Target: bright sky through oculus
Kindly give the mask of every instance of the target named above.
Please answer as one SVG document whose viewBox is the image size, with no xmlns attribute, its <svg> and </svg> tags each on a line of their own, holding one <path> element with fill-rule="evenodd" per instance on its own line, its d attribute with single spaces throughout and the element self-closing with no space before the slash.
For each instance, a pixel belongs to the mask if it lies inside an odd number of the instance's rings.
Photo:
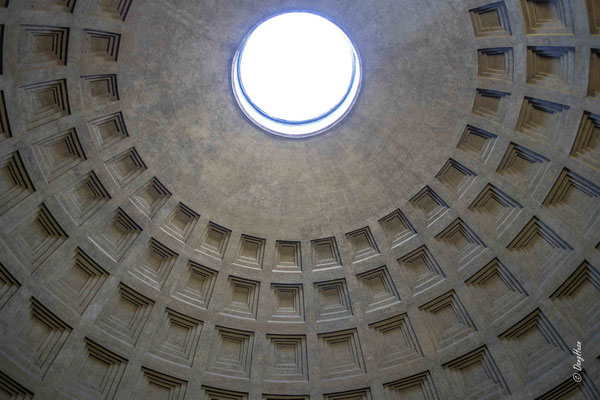
<svg viewBox="0 0 600 400">
<path fill-rule="evenodd" d="M 305 121 L 317 118 L 329 112 L 341 102 L 349 90 L 353 73 L 353 52 L 352 46 L 345 34 L 334 24 L 325 18 L 310 13 L 287 13 L 267 20 L 254 30 L 245 44 L 240 61 L 240 79 L 246 94 L 252 103 L 270 117 L 293 122 Z"/>
<path fill-rule="evenodd" d="M 326 18 L 306 12 L 292 12 L 275 16 L 259 24 L 247 37 L 235 57 L 232 74 L 234 91 L 238 102 L 248 117 L 265 130 L 290 136 L 305 136 L 323 131 L 339 121 L 353 104 L 359 88 L 360 78 L 360 66 L 356 50 L 344 32 L 336 25 Z"/>
</svg>

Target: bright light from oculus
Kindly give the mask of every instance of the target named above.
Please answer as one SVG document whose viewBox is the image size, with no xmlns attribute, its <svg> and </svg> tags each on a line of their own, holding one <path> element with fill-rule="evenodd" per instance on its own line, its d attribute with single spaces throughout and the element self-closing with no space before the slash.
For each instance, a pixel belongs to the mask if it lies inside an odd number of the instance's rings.
<svg viewBox="0 0 600 400">
<path fill-rule="evenodd" d="M 234 57 L 232 69 L 232 80 L 235 97 L 245 114 L 258 126 L 272 133 L 293 137 L 303 137 L 323 132 L 341 120 L 353 105 L 359 90 L 361 74 L 359 58 L 356 50 L 346 34 L 336 25 L 326 18 L 306 12 L 290 12 L 272 17 L 259 24 L 248 34 Z"/>
</svg>

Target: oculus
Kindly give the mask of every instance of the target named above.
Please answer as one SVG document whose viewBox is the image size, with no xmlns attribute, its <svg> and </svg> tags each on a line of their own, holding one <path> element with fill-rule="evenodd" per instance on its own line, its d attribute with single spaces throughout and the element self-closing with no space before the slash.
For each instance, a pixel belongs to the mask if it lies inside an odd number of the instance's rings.
<svg viewBox="0 0 600 400">
<path fill-rule="evenodd" d="M 353 44 L 341 28 L 327 18 L 307 12 L 288 12 L 268 18 L 253 28 L 245 38 L 234 57 L 232 67 L 232 82 L 235 98 L 246 116 L 259 127 L 273 134 L 297 138 L 318 134 L 334 126 L 349 112 L 358 95 L 361 79 L 361 68 L 358 54 Z"/>
</svg>

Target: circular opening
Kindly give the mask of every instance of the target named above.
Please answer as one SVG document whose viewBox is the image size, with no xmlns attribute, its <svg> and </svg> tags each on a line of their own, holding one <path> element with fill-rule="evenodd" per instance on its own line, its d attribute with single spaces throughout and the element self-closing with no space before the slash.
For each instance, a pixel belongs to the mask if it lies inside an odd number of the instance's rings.
<svg viewBox="0 0 600 400">
<path fill-rule="evenodd" d="M 272 133 L 293 137 L 303 137 L 323 132 L 341 120 L 353 105 L 359 90 L 361 74 L 359 58 L 356 50 L 346 35 L 336 24 L 321 16 L 305 12 L 291 12 L 274 16 L 260 23 L 246 36 L 234 58 L 232 69 L 232 80 L 235 97 L 245 114 L 258 126 Z"/>
</svg>

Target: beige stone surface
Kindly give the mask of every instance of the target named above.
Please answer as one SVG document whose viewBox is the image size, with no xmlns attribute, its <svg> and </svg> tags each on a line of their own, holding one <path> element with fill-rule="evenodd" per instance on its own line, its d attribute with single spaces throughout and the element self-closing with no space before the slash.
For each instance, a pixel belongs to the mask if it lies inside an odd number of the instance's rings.
<svg viewBox="0 0 600 400">
<path fill-rule="evenodd" d="M 0 107 L 0 398 L 19 399 L 486 399 L 600 399 L 600 121 L 599 0 L 379 0 L 375 1 L 173 0 L 0 0 L 1 50 Z M 305 139 L 281 138 L 260 130 L 241 113 L 231 91 L 230 64 L 242 39 L 254 25 L 275 13 L 301 9 L 325 15 L 343 27 L 360 54 L 364 77 L 357 102 L 343 121 L 325 133 Z M 581 384 L 572 379 L 578 342 L 584 359 Z"/>
</svg>

